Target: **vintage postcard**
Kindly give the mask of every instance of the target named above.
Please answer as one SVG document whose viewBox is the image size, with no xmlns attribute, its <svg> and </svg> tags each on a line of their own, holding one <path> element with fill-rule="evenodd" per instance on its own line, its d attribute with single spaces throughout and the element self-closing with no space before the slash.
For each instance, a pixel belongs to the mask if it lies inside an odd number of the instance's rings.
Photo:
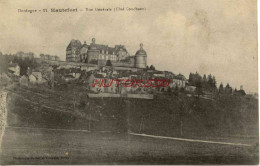
<svg viewBox="0 0 260 166">
<path fill-rule="evenodd" d="M 126 164 L 165 165 L 217 165 L 250 165 L 259 163 L 258 73 L 257 22 L 257 0 L 251 0 L 99 0 L 0 0 L 0 165 L 29 165 L 33 164 L 50 165 Z"/>
</svg>

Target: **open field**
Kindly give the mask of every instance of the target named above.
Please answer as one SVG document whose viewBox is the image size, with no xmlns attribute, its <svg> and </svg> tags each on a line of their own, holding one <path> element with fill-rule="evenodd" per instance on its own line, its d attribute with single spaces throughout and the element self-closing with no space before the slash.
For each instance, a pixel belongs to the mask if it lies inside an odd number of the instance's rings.
<svg viewBox="0 0 260 166">
<path fill-rule="evenodd" d="M 255 147 L 212 144 L 193 142 L 160 139 L 137 136 L 127 134 L 111 133 L 91 132 L 52 130 L 41 129 L 13 128 L 10 127 L 6 129 L 3 142 L 2 164 L 257 164 L 258 160 L 256 148 Z"/>
</svg>

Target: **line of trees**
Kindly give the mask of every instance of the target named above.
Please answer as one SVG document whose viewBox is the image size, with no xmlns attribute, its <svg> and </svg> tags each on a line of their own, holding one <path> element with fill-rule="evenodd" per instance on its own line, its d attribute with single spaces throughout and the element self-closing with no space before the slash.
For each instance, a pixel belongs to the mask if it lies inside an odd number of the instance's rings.
<svg viewBox="0 0 260 166">
<path fill-rule="evenodd" d="M 195 72 L 197 73 L 190 73 L 189 77 L 189 81 L 188 79 L 190 85 L 192 86 L 196 86 L 198 90 L 199 89 L 201 90 L 213 92 L 217 90 L 217 85 L 216 87 L 217 82 L 215 76 L 214 76 L 210 74 L 207 77 L 204 73 L 203 78 L 199 73 Z"/>
<path fill-rule="evenodd" d="M 228 82 L 224 88 L 223 82 L 222 84 L 221 82 L 218 88 L 217 87 L 217 81 L 214 75 L 208 74 L 210 75 L 206 76 L 205 73 L 202 77 L 199 73 L 195 72 L 197 73 L 190 73 L 189 78 L 189 84 L 192 86 L 196 86 L 197 88 L 196 92 L 199 94 L 201 94 L 206 91 L 221 94 L 231 94 L 244 95 L 246 94 L 244 90 L 243 89 L 237 90 L 238 89 L 233 90 L 231 86 L 230 86 Z"/>
</svg>

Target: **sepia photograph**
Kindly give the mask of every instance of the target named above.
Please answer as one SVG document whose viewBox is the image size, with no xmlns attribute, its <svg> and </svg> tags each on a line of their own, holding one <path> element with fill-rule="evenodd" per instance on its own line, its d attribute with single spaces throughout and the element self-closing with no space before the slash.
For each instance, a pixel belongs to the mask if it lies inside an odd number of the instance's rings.
<svg viewBox="0 0 260 166">
<path fill-rule="evenodd" d="M 0 165 L 150 165 L 259 165 L 259 124 L 258 101 L 258 49 L 257 0 L 108 0 L 0 0 Z"/>
</svg>

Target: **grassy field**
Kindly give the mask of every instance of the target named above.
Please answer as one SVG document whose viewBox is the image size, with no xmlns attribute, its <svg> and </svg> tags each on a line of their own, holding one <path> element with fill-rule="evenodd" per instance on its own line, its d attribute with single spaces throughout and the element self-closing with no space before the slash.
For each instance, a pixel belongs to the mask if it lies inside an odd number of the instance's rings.
<svg viewBox="0 0 260 166">
<path fill-rule="evenodd" d="M 74 86 L 65 90 L 40 88 L 33 87 L 29 88 L 15 87 L 9 89 L 8 100 L 8 115 L 7 119 L 8 127 L 4 136 L 2 159 L 2 164 L 116 164 L 126 163 L 131 164 L 256 164 L 258 160 L 258 123 L 257 100 L 252 98 L 223 96 L 216 100 L 209 100 L 185 96 L 181 94 L 177 96 L 156 96 L 154 100 L 129 99 L 131 100 L 109 98 L 93 99 L 88 98 L 80 88 Z M 170 140 L 152 138 L 122 134 L 122 131 L 128 131 L 156 135 L 187 138 L 224 142 L 243 143 L 253 145 L 249 147 Z M 83 132 L 77 130 L 89 130 L 93 132 Z M 65 129 L 70 131 L 60 130 L 47 130 L 50 129 Z M 102 133 L 101 131 L 111 131 Z"/>
<path fill-rule="evenodd" d="M 159 139 L 136 136 L 126 134 L 110 133 L 70 131 L 56 131 L 41 129 L 11 128 L 7 128 L 3 143 L 2 164 L 257 164 L 258 160 L 256 148 L 252 147 L 224 145 L 202 143 L 179 141 Z"/>
</svg>

